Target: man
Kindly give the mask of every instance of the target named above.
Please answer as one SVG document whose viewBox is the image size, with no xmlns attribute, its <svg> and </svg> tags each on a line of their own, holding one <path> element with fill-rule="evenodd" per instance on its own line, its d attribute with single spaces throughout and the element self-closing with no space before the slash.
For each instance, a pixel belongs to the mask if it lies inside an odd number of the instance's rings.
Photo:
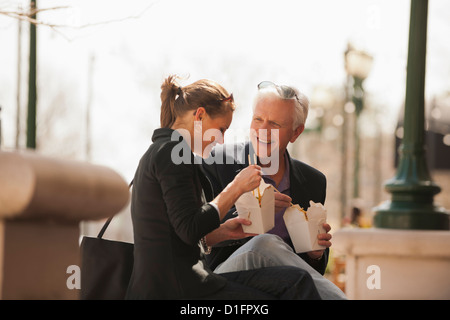
<svg viewBox="0 0 450 320">
<path fill-rule="evenodd" d="M 302 162 L 291 158 L 287 150 L 288 143 L 294 143 L 303 131 L 308 112 L 309 104 L 308 99 L 296 89 L 288 86 L 279 86 L 271 82 L 266 81 L 259 84 L 255 101 L 251 125 L 250 142 L 227 146 L 222 145 L 215 148 L 211 155 L 212 162 L 203 163 L 204 170 L 212 184 L 215 194 L 219 193 L 234 177 L 238 172 L 249 165 L 255 154 L 262 169 L 265 182 L 273 185 L 279 192 L 275 192 L 275 227 L 265 235 L 220 244 L 213 247 L 207 258 L 210 265 L 218 273 L 276 265 L 295 265 L 308 270 L 321 282 L 326 280 L 322 277 L 327 265 L 331 236 L 328 232 L 332 229 L 328 224 L 324 224 L 325 233 L 318 235 L 319 243 L 327 249 L 298 254 L 293 253 L 293 245 L 283 220 L 284 211 L 291 203 L 298 204 L 306 210 L 310 200 L 324 204 L 326 195 L 326 178 L 321 172 Z M 321 294 L 323 298 L 346 298 L 332 287 L 333 294 L 327 297 L 330 283 L 325 283 L 325 294 Z M 235 210 L 231 210 L 224 219 L 232 218 Z"/>
</svg>

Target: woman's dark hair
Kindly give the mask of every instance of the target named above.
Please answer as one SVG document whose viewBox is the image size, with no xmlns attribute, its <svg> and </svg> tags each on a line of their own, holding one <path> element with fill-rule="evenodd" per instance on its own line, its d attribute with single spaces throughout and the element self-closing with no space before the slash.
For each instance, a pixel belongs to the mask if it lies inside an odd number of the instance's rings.
<svg viewBox="0 0 450 320">
<path fill-rule="evenodd" d="M 177 117 L 182 115 L 191 110 L 195 110 L 200 107 L 205 108 L 207 114 L 212 118 L 225 114 L 230 111 L 234 111 L 235 108 L 233 98 L 221 85 L 213 81 L 205 79 L 200 80 L 182 88 L 177 82 L 178 77 L 175 75 L 171 75 L 166 78 L 161 86 L 161 111 L 160 120 L 162 128 L 170 128 L 174 123 Z"/>
</svg>

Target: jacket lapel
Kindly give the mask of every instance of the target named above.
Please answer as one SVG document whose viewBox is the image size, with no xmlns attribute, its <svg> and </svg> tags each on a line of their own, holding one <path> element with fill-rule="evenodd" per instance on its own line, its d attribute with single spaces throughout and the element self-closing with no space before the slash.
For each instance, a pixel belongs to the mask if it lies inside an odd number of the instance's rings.
<svg viewBox="0 0 450 320">
<path fill-rule="evenodd" d="M 300 167 L 295 165 L 288 152 L 287 152 L 290 168 L 290 192 L 293 204 L 298 204 L 305 209 L 309 207 L 309 201 L 311 198 L 309 190 L 307 187 L 307 183 L 305 178 L 301 171 Z"/>
</svg>

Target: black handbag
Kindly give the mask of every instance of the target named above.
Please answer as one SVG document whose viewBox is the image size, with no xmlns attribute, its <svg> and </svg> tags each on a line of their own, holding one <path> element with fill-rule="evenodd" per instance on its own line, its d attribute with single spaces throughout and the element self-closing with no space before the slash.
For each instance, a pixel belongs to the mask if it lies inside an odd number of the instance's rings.
<svg viewBox="0 0 450 320">
<path fill-rule="evenodd" d="M 133 268 L 134 257 L 133 253 L 134 247 L 132 243 L 103 239 L 103 235 L 113 218 L 111 216 L 104 224 L 97 237 L 92 237 L 84 236 L 80 245 L 81 255 L 81 281 L 80 300 L 120 300 L 124 299 Z"/>
</svg>

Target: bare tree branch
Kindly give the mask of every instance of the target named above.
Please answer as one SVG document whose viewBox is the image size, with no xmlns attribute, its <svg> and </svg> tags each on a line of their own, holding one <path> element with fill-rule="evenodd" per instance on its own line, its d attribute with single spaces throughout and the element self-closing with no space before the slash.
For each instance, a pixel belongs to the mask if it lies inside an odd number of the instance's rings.
<svg viewBox="0 0 450 320">
<path fill-rule="evenodd" d="M 53 10 L 64 9 L 70 8 L 67 6 L 58 6 L 60 7 L 40 8 L 34 8 L 30 7 L 25 10 L 4 10 L 0 8 L 0 14 L 13 18 L 29 22 L 38 25 L 56 26 L 56 25 L 43 22 L 32 17 L 41 12 Z"/>
<path fill-rule="evenodd" d="M 25 10 L 5 10 L 0 8 L 0 15 L 4 15 L 13 18 L 28 22 L 36 25 L 40 25 L 49 27 L 53 29 L 58 28 L 66 28 L 81 29 L 101 25 L 120 22 L 131 19 L 138 19 L 155 4 L 153 2 L 145 8 L 139 14 L 121 18 L 92 23 L 77 26 L 73 26 L 61 24 L 55 24 L 48 22 L 43 21 L 33 17 L 38 13 L 46 11 L 63 9 L 67 9 L 71 7 L 65 6 L 61 6 L 46 8 L 28 8 Z"/>
</svg>

